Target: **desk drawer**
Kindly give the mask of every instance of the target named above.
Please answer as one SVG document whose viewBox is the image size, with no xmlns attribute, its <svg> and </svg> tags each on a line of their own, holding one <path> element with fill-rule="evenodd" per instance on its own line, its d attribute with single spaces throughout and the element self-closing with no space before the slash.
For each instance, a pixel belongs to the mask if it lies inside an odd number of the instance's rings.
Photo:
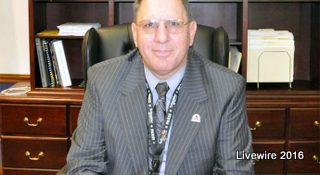
<svg viewBox="0 0 320 175">
<path fill-rule="evenodd" d="M 290 111 L 290 138 L 293 139 L 297 139 L 316 138 L 320 139 L 320 108 L 292 108 Z"/>
<path fill-rule="evenodd" d="M 284 163 L 285 161 L 280 159 L 280 153 L 285 149 L 285 145 L 284 141 L 280 141 L 276 142 L 254 142 L 253 145 L 254 153 L 273 153 L 276 155 L 276 159 L 273 159 L 268 157 L 264 159 L 254 161 L 255 164 L 254 165 L 255 173 L 272 173 L 270 174 L 278 173 L 282 174 L 284 171 Z"/>
<path fill-rule="evenodd" d="M 247 108 L 249 123 L 252 133 L 254 139 L 266 138 L 281 139 L 285 138 L 285 123 L 286 109 L 284 108 Z"/>
<path fill-rule="evenodd" d="M 2 136 L 2 155 L 3 167 L 20 168 L 30 168 L 53 169 L 60 169 L 65 165 L 66 161 L 65 159 L 67 154 L 68 149 L 67 145 L 67 138 L 33 138 L 25 137 L 21 138 L 17 137 Z"/>
<path fill-rule="evenodd" d="M 289 142 L 289 149 L 291 153 L 297 152 L 301 154 L 303 154 L 303 159 L 300 159 L 299 156 L 293 157 L 292 159 L 288 160 L 288 173 L 310 173 L 319 174 L 320 172 L 320 141 L 293 141 Z"/>
<path fill-rule="evenodd" d="M 66 107 L 62 105 L 6 105 L 2 104 L 1 106 L 2 130 L 2 134 L 19 135 L 47 135 L 66 136 Z"/>
</svg>

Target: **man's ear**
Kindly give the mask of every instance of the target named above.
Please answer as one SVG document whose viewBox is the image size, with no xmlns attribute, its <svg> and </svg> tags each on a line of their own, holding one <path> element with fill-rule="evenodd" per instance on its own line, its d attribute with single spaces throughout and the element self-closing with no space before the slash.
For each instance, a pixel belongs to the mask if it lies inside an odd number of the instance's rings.
<svg viewBox="0 0 320 175">
<path fill-rule="evenodd" d="M 137 26 L 133 21 L 131 24 L 131 28 L 133 36 L 135 46 L 138 48 L 137 39 Z"/>
<path fill-rule="evenodd" d="M 190 41 L 189 46 L 192 46 L 194 41 L 195 36 L 197 29 L 197 25 L 196 21 L 192 20 L 189 24 L 189 29 Z"/>
</svg>

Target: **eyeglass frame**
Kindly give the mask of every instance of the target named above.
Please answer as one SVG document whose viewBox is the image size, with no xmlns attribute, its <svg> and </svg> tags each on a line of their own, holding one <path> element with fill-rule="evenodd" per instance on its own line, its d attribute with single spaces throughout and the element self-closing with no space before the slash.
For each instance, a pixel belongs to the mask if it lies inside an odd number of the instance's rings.
<svg viewBox="0 0 320 175">
<path fill-rule="evenodd" d="M 134 22 L 138 27 L 142 28 L 143 31 L 147 34 L 154 34 L 158 30 L 161 21 L 164 21 L 164 24 L 166 29 L 169 33 L 174 34 L 182 33 L 183 31 L 183 27 L 191 22 L 193 20 L 189 20 L 186 22 L 182 21 L 184 20 L 178 19 L 161 20 L 149 19 L 151 20 L 145 19 L 147 20 L 142 20 L 138 22 Z M 173 23 L 180 24 L 176 26 L 172 26 Z M 152 24 L 155 26 L 150 26 L 147 28 L 145 28 L 149 26 L 145 26 L 150 24 Z"/>
</svg>

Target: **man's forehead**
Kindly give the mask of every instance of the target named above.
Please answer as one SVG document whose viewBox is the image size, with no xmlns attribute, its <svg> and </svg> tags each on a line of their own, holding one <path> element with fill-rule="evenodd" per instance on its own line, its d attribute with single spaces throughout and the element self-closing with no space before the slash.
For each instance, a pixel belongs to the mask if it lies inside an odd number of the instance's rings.
<svg viewBox="0 0 320 175">
<path fill-rule="evenodd" d="M 182 0 L 142 0 L 136 15 L 138 20 L 151 19 L 149 18 L 156 19 L 164 19 L 179 18 L 179 19 L 187 17 L 187 13 Z"/>
</svg>

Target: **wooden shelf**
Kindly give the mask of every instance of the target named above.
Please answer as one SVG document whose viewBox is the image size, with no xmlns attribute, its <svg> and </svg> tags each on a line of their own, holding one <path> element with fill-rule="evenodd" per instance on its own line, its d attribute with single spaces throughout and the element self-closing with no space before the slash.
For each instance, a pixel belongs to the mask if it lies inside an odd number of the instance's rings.
<svg viewBox="0 0 320 175">
<path fill-rule="evenodd" d="M 247 83 L 247 90 L 252 91 L 266 91 L 264 90 L 271 91 L 279 91 L 282 93 L 286 92 L 291 93 L 305 92 L 310 91 L 319 92 L 320 90 L 320 89 L 319 85 L 313 84 L 311 83 L 313 82 L 307 81 L 295 80 L 292 84 L 292 88 L 289 88 L 289 84 L 287 83 L 260 83 L 260 88 L 257 88 L 257 84 L 255 83 Z"/>
<path fill-rule="evenodd" d="M 37 37 L 41 38 L 45 38 L 60 39 L 83 39 L 83 36 L 66 35 L 61 35 L 59 34 L 59 30 L 45 30 L 39 33 L 37 33 Z"/>
<path fill-rule="evenodd" d="M 83 97 L 84 92 L 84 88 L 78 87 L 56 87 L 54 88 L 36 88 L 28 93 L 29 96 L 48 96 L 46 97 L 50 96 L 54 98 L 59 97 L 73 97 L 71 96 Z"/>
<path fill-rule="evenodd" d="M 234 39 L 229 39 L 229 45 L 234 46 L 241 46 L 242 45 L 242 41 L 241 41 Z"/>
<path fill-rule="evenodd" d="M 320 31 L 317 21 L 319 22 L 320 0 L 191 0 L 190 8 L 195 19 L 200 24 L 216 27 L 221 26 L 226 30 L 229 36 L 231 46 L 236 46 L 242 53 L 241 71 L 239 73 L 246 77 L 247 63 L 247 30 L 252 29 L 265 28 L 286 29 L 293 32 L 295 39 L 295 57 L 294 80 L 298 80 L 309 81 L 313 84 L 319 84 L 319 61 L 317 52 L 320 48 L 319 37 L 314 31 Z M 83 38 L 82 36 L 63 36 L 58 34 L 58 30 L 55 30 L 56 26 L 69 21 L 80 22 L 98 22 L 102 24 L 102 27 L 129 22 L 132 20 L 132 4 L 135 0 L 29 0 L 30 12 L 30 34 L 34 36 L 30 37 L 31 83 L 32 90 L 39 89 L 40 83 L 40 77 L 38 74 L 37 59 L 34 45 L 34 37 L 35 37 L 68 40 L 64 43 L 69 61 L 72 66 L 71 71 L 72 79 L 81 79 L 82 75 L 81 43 Z M 309 87 L 304 90 L 318 90 L 320 89 Z M 68 9 L 68 13 L 61 13 Z M 289 6 L 282 3 L 290 3 Z M 204 11 L 208 15 L 202 15 Z M 288 19 L 284 24 L 284 18 Z M 282 88 L 275 86 L 275 89 Z M 301 37 L 305 35 L 309 37 Z M 306 47 L 310 49 L 302 49 Z M 248 83 L 248 87 L 252 86 Z M 261 87 L 264 88 L 264 83 Z M 255 89 L 260 92 L 261 90 Z"/>
</svg>

